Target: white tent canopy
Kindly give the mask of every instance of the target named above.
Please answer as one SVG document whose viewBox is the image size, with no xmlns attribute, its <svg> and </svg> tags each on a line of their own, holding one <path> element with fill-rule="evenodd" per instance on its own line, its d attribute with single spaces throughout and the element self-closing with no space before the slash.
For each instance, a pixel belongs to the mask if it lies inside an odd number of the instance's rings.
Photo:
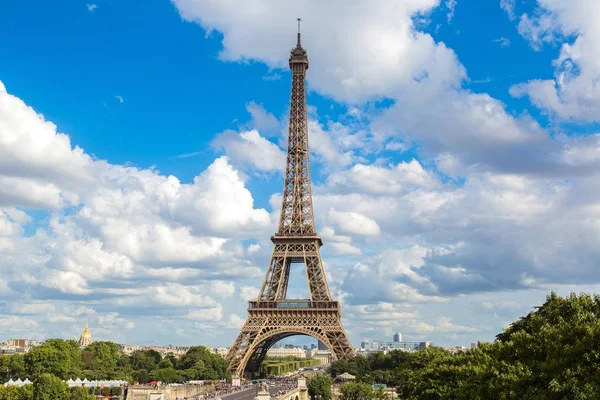
<svg viewBox="0 0 600 400">
<path fill-rule="evenodd" d="M 347 381 L 348 380 L 355 380 L 356 378 L 356 377 L 346 372 L 344 372 L 336 377 L 336 379 Z"/>
</svg>

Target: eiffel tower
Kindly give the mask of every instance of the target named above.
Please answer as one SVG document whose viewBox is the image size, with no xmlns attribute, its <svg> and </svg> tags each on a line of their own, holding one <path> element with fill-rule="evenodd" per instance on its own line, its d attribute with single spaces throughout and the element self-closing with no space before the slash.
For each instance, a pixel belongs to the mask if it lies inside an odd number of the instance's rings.
<svg viewBox="0 0 600 400">
<path fill-rule="evenodd" d="M 256 301 L 249 301 L 248 318 L 230 349 L 227 358 L 229 369 L 234 377 L 256 374 L 270 347 L 281 339 L 295 335 L 306 335 L 316 338 L 330 349 L 333 359 L 346 359 L 354 356 L 354 350 L 342 325 L 339 302 L 332 300 L 319 251 L 323 241 L 316 232 L 314 221 L 311 190 L 305 84 L 305 75 L 309 65 L 306 50 L 301 46 L 300 23 L 298 18 L 297 46 L 290 53 L 289 64 L 292 74 L 292 81 L 287 154 L 282 203 L 278 231 L 271 239 L 274 245 L 263 284 Z M 291 263 L 304 263 L 311 299 L 287 299 Z"/>
</svg>

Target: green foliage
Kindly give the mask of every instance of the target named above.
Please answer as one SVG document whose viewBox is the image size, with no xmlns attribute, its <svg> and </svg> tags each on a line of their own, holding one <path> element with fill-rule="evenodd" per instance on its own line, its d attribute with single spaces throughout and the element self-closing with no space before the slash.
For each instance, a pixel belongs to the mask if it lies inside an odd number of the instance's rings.
<svg viewBox="0 0 600 400">
<path fill-rule="evenodd" d="M 95 400 L 95 396 L 94 396 L 89 392 L 88 388 L 80 387 L 73 387 L 75 388 L 71 388 L 70 399 L 71 400 Z"/>
<path fill-rule="evenodd" d="M 48 373 L 42 373 L 33 383 L 33 396 L 32 400 L 70 400 L 70 395 L 67 384 L 58 377 Z"/>
<path fill-rule="evenodd" d="M 142 351 L 138 350 L 133 352 L 130 357 L 130 364 L 133 369 L 138 370 L 144 370 L 148 371 L 153 370 L 156 366 L 156 362 L 155 358 L 151 352 L 147 350 Z"/>
<path fill-rule="evenodd" d="M 44 374 L 52 374 L 64 380 L 77 377 L 92 380 L 124 379 L 130 382 L 146 383 L 155 380 L 171 383 L 180 383 L 193 379 L 208 379 L 213 380 L 230 378 L 225 360 L 220 356 L 210 352 L 205 347 L 191 347 L 190 352 L 178 360 L 171 352 L 163 360 L 158 352 L 151 350 L 136 351 L 129 355 L 121 355 L 117 344 L 110 342 L 94 342 L 81 351 L 77 342 L 71 340 L 49 339 L 43 344 L 32 349 L 25 355 L 0 355 L 0 384 L 11 379 L 29 379 L 34 380 Z M 0 396 L 14 396 L 15 389 L 0 388 Z M 32 400 L 30 395 L 22 400 Z M 97 393 L 91 393 L 101 395 L 100 388 Z"/>
<path fill-rule="evenodd" d="M 358 356 L 350 360 L 342 360 L 334 361 L 331 365 L 329 371 L 332 377 L 335 377 L 345 372 L 355 376 L 357 380 L 362 381 L 366 377 L 368 377 L 371 370 L 371 365 L 369 359 L 362 356 Z"/>
<path fill-rule="evenodd" d="M 177 365 L 179 370 L 185 370 L 184 374 L 188 379 L 193 380 L 200 379 L 198 380 L 207 379 L 211 380 L 222 379 L 227 379 L 231 377 L 227 370 L 227 364 L 224 358 L 216 354 L 210 352 L 203 346 L 196 346 L 190 348 L 181 358 Z"/>
<path fill-rule="evenodd" d="M 24 357 L 24 361 L 27 367 L 28 376 L 35 377 L 48 372 L 62 379 L 67 379 L 79 375 L 81 370 L 81 354 L 79 345 L 75 340 L 49 339 L 45 343 L 30 350 Z"/>
<path fill-rule="evenodd" d="M 101 342 L 94 342 L 88 346 L 82 351 L 81 355 L 83 366 L 86 370 L 91 370 L 96 371 L 100 378 L 98 379 L 113 379 L 117 377 L 117 366 L 120 359 L 119 348 L 117 344 L 110 342 Z"/>
<path fill-rule="evenodd" d="M 307 385 L 309 397 L 314 400 L 330 400 L 332 397 L 332 393 L 331 388 L 333 381 L 329 376 L 321 375 L 317 375 L 309 380 Z"/>
<path fill-rule="evenodd" d="M 404 400 L 454 399 L 461 400 L 525 400 L 534 399 L 555 400 L 564 399 L 587 400 L 600 399 L 600 375 L 597 370 L 600 365 L 600 296 L 583 294 L 578 296 L 574 294 L 564 298 L 552 293 L 547 298 L 545 303 L 514 323 L 496 338 L 494 343 L 480 343 L 479 348 L 454 355 L 440 348 L 431 347 L 412 353 L 393 351 L 385 355 L 380 353 L 347 361 L 337 361 L 332 364 L 330 372 L 333 377 L 346 371 L 357 376 L 358 383 L 383 383 L 396 388 L 400 398 Z M 355 399 L 360 390 L 352 384 L 347 384 L 344 400 Z M 384 396 L 376 391 L 372 396 Z"/>
<path fill-rule="evenodd" d="M 0 400 L 31 400 L 33 395 L 32 385 L 26 385 L 22 387 L 13 386 L 7 387 L 0 386 Z"/>
<path fill-rule="evenodd" d="M 0 380 L 3 382 L 7 381 L 12 378 L 13 380 L 20 379 L 25 379 L 28 375 L 26 366 L 24 356 L 20 354 L 15 354 L 13 355 L 0 355 Z"/>
<path fill-rule="evenodd" d="M 374 398 L 374 391 L 372 388 L 372 386 L 366 383 L 358 382 L 349 382 L 341 385 L 340 388 L 341 395 L 339 400 L 370 400 Z"/>
<path fill-rule="evenodd" d="M 178 371 L 171 367 L 172 368 L 166 368 L 158 369 L 152 372 L 151 376 L 153 380 L 155 380 L 167 383 L 172 383 L 183 382 L 186 380 Z"/>
</svg>

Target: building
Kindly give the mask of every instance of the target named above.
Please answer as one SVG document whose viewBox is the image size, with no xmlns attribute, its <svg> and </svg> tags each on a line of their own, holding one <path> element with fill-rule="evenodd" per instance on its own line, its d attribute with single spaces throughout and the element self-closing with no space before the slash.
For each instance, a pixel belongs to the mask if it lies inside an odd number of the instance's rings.
<svg viewBox="0 0 600 400">
<path fill-rule="evenodd" d="M 360 344 L 361 349 L 368 350 L 372 349 L 371 348 L 371 344 L 369 340 L 365 339 Z"/>
<path fill-rule="evenodd" d="M 10 339 L 5 343 L 0 343 L 0 354 L 19 354 L 26 353 L 34 347 L 40 345 L 36 340 L 24 339 Z"/>
<path fill-rule="evenodd" d="M 312 358 L 320 361 L 321 365 L 327 365 L 331 364 L 332 360 L 332 355 L 331 351 L 327 350 L 317 350 L 312 354 Z"/>
<path fill-rule="evenodd" d="M 463 346 L 452 346 L 443 348 L 453 354 L 456 354 L 464 352 L 468 349 L 467 348 Z"/>
<path fill-rule="evenodd" d="M 291 356 L 301 358 L 306 358 L 306 353 L 303 349 L 299 348 L 289 348 L 283 347 L 285 348 L 270 348 L 267 352 L 266 356 L 272 358 L 280 358 L 287 357 Z"/>
<path fill-rule="evenodd" d="M 393 342 L 399 343 L 397 342 L 402 342 L 402 334 L 400 332 L 396 332 L 393 336 Z"/>
<path fill-rule="evenodd" d="M 93 342 L 91 334 L 88 327 L 87 322 L 84 329 L 84 330 L 80 337 L 79 342 L 80 347 L 83 348 L 87 347 L 89 345 Z"/>
<path fill-rule="evenodd" d="M 216 347 L 214 348 L 208 348 L 208 350 L 223 357 L 226 357 L 227 353 L 228 353 L 229 349 L 228 347 Z"/>
<path fill-rule="evenodd" d="M 318 341 L 318 350 L 322 350 L 325 351 L 329 350 L 325 344 L 320 341 Z"/>
<path fill-rule="evenodd" d="M 181 357 L 184 354 L 189 350 L 189 346 L 144 346 L 121 344 L 119 344 L 119 353 L 129 355 L 136 351 L 153 350 L 159 353 L 163 358 L 170 353 L 174 355 L 177 358 Z M 220 348 L 206 348 L 210 351 L 222 355 L 223 351 L 227 351 L 227 349 L 223 350 Z"/>
<path fill-rule="evenodd" d="M 311 350 L 313 350 L 317 349 L 317 344 L 312 343 L 310 347 Z"/>
<path fill-rule="evenodd" d="M 431 346 L 431 342 L 415 342 L 401 341 L 399 342 L 379 340 L 373 340 L 370 347 L 366 347 L 363 349 L 368 350 L 373 350 L 384 351 L 397 350 L 414 351 L 422 349 Z"/>
<path fill-rule="evenodd" d="M 22 339 L 10 339 L 7 341 L 7 345 L 10 346 L 21 347 L 29 350 L 30 349 L 34 347 L 39 345 L 39 344 L 36 340 Z"/>
</svg>

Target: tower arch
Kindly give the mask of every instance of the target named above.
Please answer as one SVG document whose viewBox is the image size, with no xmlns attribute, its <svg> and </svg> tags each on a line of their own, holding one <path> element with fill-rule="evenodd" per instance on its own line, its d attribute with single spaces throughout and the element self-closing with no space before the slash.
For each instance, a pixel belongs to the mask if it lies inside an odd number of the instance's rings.
<svg viewBox="0 0 600 400">
<path fill-rule="evenodd" d="M 319 331 L 318 327 L 279 327 L 274 329 L 268 330 L 257 336 L 244 352 L 239 360 L 230 360 L 235 362 L 237 368 L 231 372 L 240 377 L 246 373 L 252 375 L 257 373 L 269 349 L 278 342 L 288 337 L 300 335 L 309 336 L 322 342 L 332 352 L 332 359 L 336 360 L 337 356 L 333 350 L 333 346 L 329 341 L 326 334 Z"/>
</svg>

